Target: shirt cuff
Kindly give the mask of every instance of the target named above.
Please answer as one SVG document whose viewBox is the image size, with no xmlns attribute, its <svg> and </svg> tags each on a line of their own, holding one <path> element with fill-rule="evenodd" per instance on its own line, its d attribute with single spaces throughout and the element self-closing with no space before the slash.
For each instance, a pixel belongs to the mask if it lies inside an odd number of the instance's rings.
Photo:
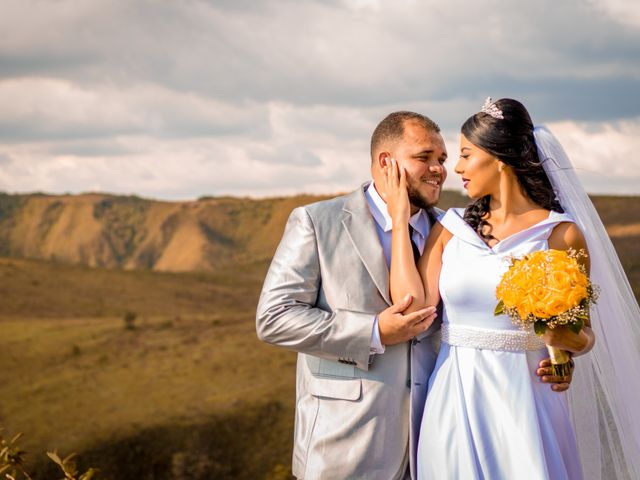
<svg viewBox="0 0 640 480">
<path fill-rule="evenodd" d="M 374 321 L 372 332 L 370 347 L 370 354 L 383 354 L 385 351 L 385 347 L 382 343 L 380 338 L 380 334 L 378 324 L 378 317 L 376 314 Z"/>
</svg>

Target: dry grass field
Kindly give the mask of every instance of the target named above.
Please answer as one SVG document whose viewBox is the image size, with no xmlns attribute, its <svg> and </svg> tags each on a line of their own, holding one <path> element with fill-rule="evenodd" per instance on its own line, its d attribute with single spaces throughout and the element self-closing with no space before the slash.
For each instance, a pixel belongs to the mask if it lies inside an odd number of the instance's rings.
<svg viewBox="0 0 640 480">
<path fill-rule="evenodd" d="M 113 271 L 27 260 L 1 259 L 0 264 L 0 365 L 0 423 L 8 434 L 26 432 L 22 444 L 28 451 L 38 478 L 54 478 L 43 451 L 56 448 L 63 452 L 81 452 L 81 464 L 99 467 L 103 478 L 121 479 L 170 478 L 264 478 L 273 472 L 287 471 L 292 418 L 294 354 L 261 344 L 255 337 L 254 313 L 265 264 L 217 274 L 180 274 Z M 126 311 L 138 315 L 129 329 L 124 321 Z"/>
<path fill-rule="evenodd" d="M 62 453 L 79 452 L 81 467 L 99 467 L 102 479 L 288 479 L 294 404 L 295 354 L 259 343 L 255 335 L 254 319 L 255 307 L 269 257 L 278 242 L 286 216 L 294 204 L 309 202 L 309 196 L 281 202 L 283 211 L 272 211 L 267 217 L 276 218 L 258 240 L 264 244 L 252 258 L 234 257 L 236 264 L 205 273 L 107 269 L 20 258 L 0 258 L 0 424 L 8 435 L 24 431 L 23 445 L 29 452 L 30 466 L 37 479 L 59 478 L 43 453 L 56 448 Z M 595 203 L 605 221 L 636 293 L 640 296 L 640 198 L 595 197 Z M 445 192 L 443 207 L 464 201 L 456 194 Z M 242 208 L 236 218 L 252 218 Z"/>
</svg>

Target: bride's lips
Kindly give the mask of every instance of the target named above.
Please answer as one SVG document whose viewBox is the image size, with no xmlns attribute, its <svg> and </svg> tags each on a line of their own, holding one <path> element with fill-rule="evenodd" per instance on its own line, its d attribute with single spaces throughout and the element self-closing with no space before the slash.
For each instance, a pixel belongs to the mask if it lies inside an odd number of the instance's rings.
<svg viewBox="0 0 640 480">
<path fill-rule="evenodd" d="M 462 177 L 463 187 L 466 189 L 469 182 L 469 179 L 463 178 Z"/>
</svg>

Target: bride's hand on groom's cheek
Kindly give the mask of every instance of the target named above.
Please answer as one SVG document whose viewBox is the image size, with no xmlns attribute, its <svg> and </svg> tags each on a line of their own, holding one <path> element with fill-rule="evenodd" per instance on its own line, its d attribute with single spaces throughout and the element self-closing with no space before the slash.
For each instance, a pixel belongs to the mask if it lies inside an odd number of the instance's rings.
<svg viewBox="0 0 640 480">
<path fill-rule="evenodd" d="M 558 392 L 563 392 L 569 389 L 572 378 L 572 374 L 564 377 L 552 375 L 553 371 L 551 361 L 548 357 L 540 362 L 536 373 L 543 383 L 548 383 L 553 391 Z"/>
<path fill-rule="evenodd" d="M 387 204 L 387 208 L 390 215 L 394 221 L 407 222 L 410 216 L 410 203 L 408 197 L 406 171 L 395 159 L 390 159 L 387 165 L 383 170 L 385 177 L 385 200 Z"/>
</svg>

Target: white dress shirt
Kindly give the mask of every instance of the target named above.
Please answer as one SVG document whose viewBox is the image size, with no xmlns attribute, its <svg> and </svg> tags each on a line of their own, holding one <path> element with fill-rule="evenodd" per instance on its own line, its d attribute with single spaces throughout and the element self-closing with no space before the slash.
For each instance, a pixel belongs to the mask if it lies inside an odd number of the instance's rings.
<svg viewBox="0 0 640 480">
<path fill-rule="evenodd" d="M 392 247 L 392 220 L 387 209 L 386 203 L 379 194 L 375 187 L 373 180 L 365 192 L 369 208 L 375 221 L 378 235 L 388 267 L 390 268 Z M 413 228 L 412 240 L 417 246 L 421 254 L 422 254 L 430 228 L 430 222 L 427 213 L 422 209 L 410 217 L 409 223 Z M 370 350 L 371 354 L 379 354 L 384 353 L 384 345 L 381 343 L 378 325 L 378 316 L 376 316 L 373 328 Z"/>
</svg>

